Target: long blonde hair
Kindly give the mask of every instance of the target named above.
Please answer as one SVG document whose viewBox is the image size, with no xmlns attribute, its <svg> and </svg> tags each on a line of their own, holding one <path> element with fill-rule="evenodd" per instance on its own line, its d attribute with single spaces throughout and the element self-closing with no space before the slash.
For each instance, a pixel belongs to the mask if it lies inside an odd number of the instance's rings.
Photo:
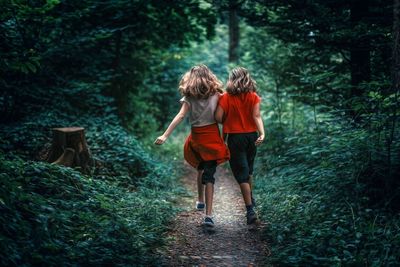
<svg viewBox="0 0 400 267">
<path fill-rule="evenodd" d="M 242 67 L 238 67 L 236 68 L 235 68 L 230 72 L 226 87 L 226 91 L 230 94 L 235 95 L 242 93 L 249 92 L 256 92 L 256 83 L 252 78 L 249 73 L 248 70 Z"/>
<path fill-rule="evenodd" d="M 217 93 L 222 93 L 222 83 L 212 72 L 207 66 L 202 64 L 193 67 L 187 72 L 183 76 L 179 84 L 179 90 L 181 94 L 188 97 L 192 97 L 200 99 L 202 98 L 204 99 Z"/>
</svg>

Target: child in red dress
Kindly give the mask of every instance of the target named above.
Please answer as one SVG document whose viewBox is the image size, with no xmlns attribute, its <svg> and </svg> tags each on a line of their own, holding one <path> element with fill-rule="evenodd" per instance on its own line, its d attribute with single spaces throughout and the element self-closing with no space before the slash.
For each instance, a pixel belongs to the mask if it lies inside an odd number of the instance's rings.
<svg viewBox="0 0 400 267">
<path fill-rule="evenodd" d="M 183 97 L 180 101 L 182 105 L 179 112 L 172 121 L 165 132 L 155 140 L 155 144 L 159 145 L 163 144 L 175 128 L 184 118 L 188 112 L 191 126 L 191 134 L 188 136 L 184 145 L 184 158 L 189 164 L 198 170 L 198 180 L 199 202 L 204 201 L 202 198 L 202 189 L 205 184 L 205 201 L 206 215 L 202 224 L 209 227 L 214 227 L 214 221 L 212 215 L 212 208 L 215 178 L 214 177 L 217 165 L 228 160 L 229 160 L 229 151 L 220 135 L 219 129 L 214 117 L 214 113 L 220 96 L 222 84 L 212 72 L 204 65 L 200 65 L 194 67 L 183 76 L 179 85 L 179 90 Z M 199 182 L 201 177 L 201 185 Z"/>
</svg>

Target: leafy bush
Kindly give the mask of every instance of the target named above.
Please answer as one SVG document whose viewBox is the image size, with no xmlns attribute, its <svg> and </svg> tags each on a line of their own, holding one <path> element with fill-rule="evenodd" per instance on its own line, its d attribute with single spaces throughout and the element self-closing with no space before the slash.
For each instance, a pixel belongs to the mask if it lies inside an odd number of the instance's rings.
<svg viewBox="0 0 400 267">
<path fill-rule="evenodd" d="M 162 234 L 174 210 L 171 203 L 176 192 L 173 176 L 154 172 L 145 177 L 136 191 L 129 191 L 109 181 L 83 175 L 72 169 L 39 162 L 25 161 L 18 158 L 7 159 L 0 153 L 0 207 L 1 211 L 0 262 L 2 266 L 40 265 L 59 266 L 62 262 L 64 266 L 88 265 L 145 266 L 157 264 L 155 249 L 161 246 L 163 242 Z"/>
<path fill-rule="evenodd" d="M 400 263 L 400 254 L 397 248 L 400 246 L 400 237 L 399 233 L 400 217 L 382 204 L 371 200 L 371 195 L 374 173 L 366 171 L 385 167 L 375 162 L 378 156 L 371 140 L 376 140 L 376 136 L 363 129 L 359 129 L 331 120 L 320 125 L 319 131 L 293 134 L 287 129 L 281 151 L 271 151 L 276 146 L 268 143 L 259 153 L 255 191 L 259 199 L 261 216 L 270 224 L 264 233 L 270 241 L 272 255 L 268 260 L 275 264 L 283 266 L 396 266 Z M 276 134 L 280 131 L 270 130 L 267 132 Z M 272 142 L 280 138 L 270 137 Z M 392 150 L 399 151 L 399 145 Z"/>
<path fill-rule="evenodd" d="M 71 126 L 85 126 L 87 142 L 95 158 L 101 167 L 95 170 L 95 174 L 109 174 L 107 178 L 112 178 L 112 175 L 129 175 L 136 178 L 145 176 L 150 169 L 154 169 L 156 164 L 142 148 L 140 143 L 122 127 L 116 111 L 115 104 L 112 98 L 101 95 L 102 83 L 92 84 L 81 82 L 75 82 L 73 88 L 64 88 L 36 90 L 31 93 L 44 101 L 47 105 L 30 111 L 23 119 L 10 124 L 4 124 L 0 129 L 0 147 L 5 151 L 12 151 L 27 159 L 38 158 L 43 150 L 49 147 L 51 140 L 51 128 Z M 26 103 L 27 107 L 32 107 L 36 101 L 33 96 L 31 102 Z M 77 98 L 86 100 L 78 102 Z"/>
<path fill-rule="evenodd" d="M 173 203 L 177 194 L 182 190 L 175 179 L 177 175 L 172 168 L 154 160 L 139 141 L 121 126 L 113 99 L 100 94 L 105 85 L 101 83 L 71 82 L 71 88 L 37 88 L 31 92 L 25 103 L 28 109 L 21 119 L 9 124 L 2 124 L 0 128 L 0 225 L 0 266 L 30 266 L 35 265 L 58 266 L 62 264 L 68 266 L 92 266 L 105 265 L 128 266 L 146 266 L 158 264 L 157 250 L 164 242 L 163 233 L 166 229 L 169 220 L 176 212 Z M 87 142 L 97 164 L 87 177 L 72 169 L 41 162 L 31 161 L 45 155 L 51 140 L 51 127 L 85 126 Z M 37 105 L 39 99 L 47 105 Z"/>
</svg>

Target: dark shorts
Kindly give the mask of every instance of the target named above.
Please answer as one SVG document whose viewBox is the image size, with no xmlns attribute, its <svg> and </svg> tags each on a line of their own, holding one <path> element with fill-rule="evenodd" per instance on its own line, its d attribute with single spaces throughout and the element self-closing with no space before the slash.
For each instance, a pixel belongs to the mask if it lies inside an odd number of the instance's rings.
<svg viewBox="0 0 400 267">
<path fill-rule="evenodd" d="M 213 161 L 201 161 L 197 169 L 199 170 L 203 170 L 204 171 L 202 175 L 202 184 L 205 184 L 210 183 L 214 184 L 215 182 L 214 173 L 215 175 L 217 165 L 217 161 L 215 160 L 211 160 Z"/>
<path fill-rule="evenodd" d="M 231 169 L 235 178 L 239 184 L 249 182 L 249 175 L 253 175 L 253 167 L 257 149 L 255 143 L 258 137 L 258 132 L 253 132 L 251 133 L 246 133 L 228 134 L 228 145 L 230 152 L 231 157 L 229 161 Z"/>
</svg>

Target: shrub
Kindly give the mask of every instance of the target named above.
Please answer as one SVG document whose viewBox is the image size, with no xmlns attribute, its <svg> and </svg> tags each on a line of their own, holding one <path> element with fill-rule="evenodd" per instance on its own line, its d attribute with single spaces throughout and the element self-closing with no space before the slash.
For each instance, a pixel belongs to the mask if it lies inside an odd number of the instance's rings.
<svg viewBox="0 0 400 267">
<path fill-rule="evenodd" d="M 374 163 L 376 147 L 370 143 L 377 137 L 362 129 L 357 129 L 341 123 L 326 123 L 319 131 L 293 134 L 288 131 L 285 135 L 283 149 L 278 152 L 271 152 L 272 145 L 266 145 L 259 153 L 255 191 L 259 199 L 261 217 L 269 223 L 264 233 L 270 242 L 272 254 L 268 261 L 281 266 L 396 266 L 400 261 L 400 253 L 396 248 L 400 246 L 400 236 L 398 230 L 400 223 L 400 217 L 381 203 L 371 200 L 371 192 L 377 189 L 372 187 L 375 174 L 365 171 L 380 167 Z M 273 136 L 270 140 L 277 140 Z"/>
<path fill-rule="evenodd" d="M 26 161 L 17 158 L 7 159 L 1 153 L 0 170 L 0 206 L 1 210 L 0 261 L 2 266 L 40 265 L 53 266 L 74 266 L 79 265 L 94 266 L 111 264 L 117 266 L 146 266 L 156 264 L 158 259 L 154 250 L 163 244 L 162 234 L 175 209 L 171 203 L 178 189 L 174 183 L 173 177 L 154 172 L 145 177 L 136 191 L 129 191 L 109 181 L 86 176 L 70 168 L 38 162 Z"/>
</svg>

